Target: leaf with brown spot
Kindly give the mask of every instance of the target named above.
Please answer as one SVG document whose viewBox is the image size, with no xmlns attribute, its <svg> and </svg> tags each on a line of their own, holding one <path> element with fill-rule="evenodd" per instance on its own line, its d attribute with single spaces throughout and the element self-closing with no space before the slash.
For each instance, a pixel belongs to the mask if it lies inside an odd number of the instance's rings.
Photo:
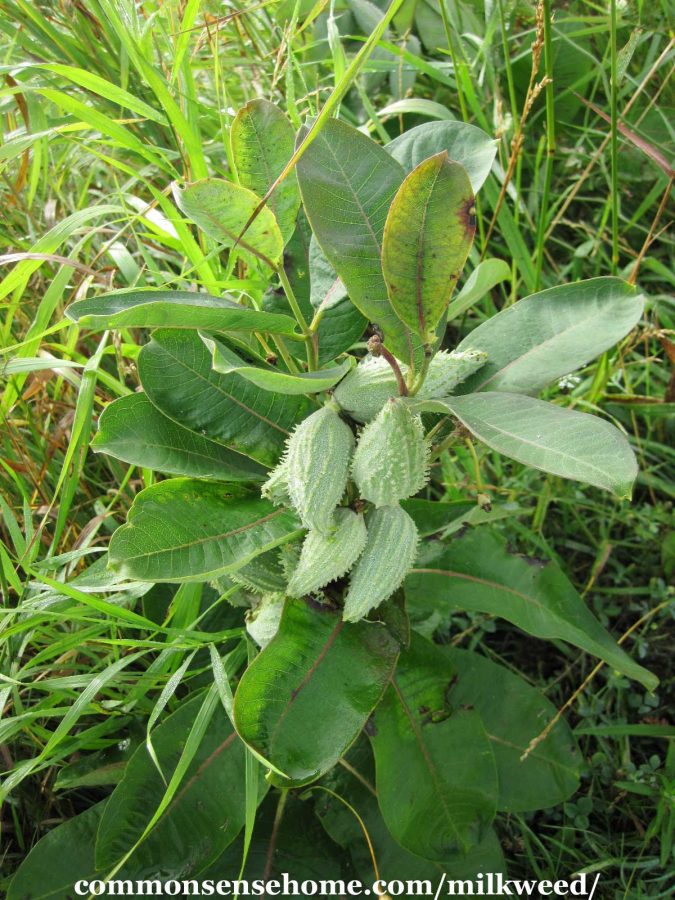
<svg viewBox="0 0 675 900">
<path fill-rule="evenodd" d="M 382 249 L 382 266 L 390 302 L 398 317 L 427 343 L 433 341 L 433 332 L 442 318 L 471 248 L 475 231 L 474 196 L 467 173 L 462 166 L 449 160 L 447 152 L 443 151 L 420 163 L 405 179 L 392 202 L 385 225 Z"/>
</svg>

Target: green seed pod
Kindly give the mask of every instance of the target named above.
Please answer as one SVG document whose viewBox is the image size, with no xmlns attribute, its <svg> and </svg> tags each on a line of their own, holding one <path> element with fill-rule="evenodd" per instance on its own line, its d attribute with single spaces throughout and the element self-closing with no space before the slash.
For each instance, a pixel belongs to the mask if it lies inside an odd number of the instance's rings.
<svg viewBox="0 0 675 900">
<path fill-rule="evenodd" d="M 339 416 L 335 404 L 331 403 L 311 415 L 300 423 L 289 439 L 286 457 L 289 496 L 305 527 L 325 534 L 332 528 L 333 514 L 344 493 L 348 478 L 349 464 L 354 446 L 354 436 L 348 425 Z"/>
<path fill-rule="evenodd" d="M 421 399 L 434 399 L 451 394 L 455 387 L 481 368 L 487 360 L 487 352 L 478 350 L 468 350 L 464 351 L 441 351 L 435 355 L 431 362 L 425 381 L 417 395 Z"/>
<path fill-rule="evenodd" d="M 256 606 L 246 614 L 246 627 L 247 631 L 254 641 L 263 649 L 277 633 L 286 597 L 281 593 L 270 593 L 262 596 Z"/>
<path fill-rule="evenodd" d="M 338 384 L 333 393 L 334 399 L 347 414 L 356 421 L 364 423 L 372 420 L 378 413 L 389 399 L 398 395 L 397 383 L 391 367 L 383 357 L 375 357 L 368 355 Z M 405 371 L 404 365 L 401 372 Z"/>
<path fill-rule="evenodd" d="M 279 592 L 285 589 L 286 580 L 284 571 L 276 551 L 270 550 L 256 557 L 248 563 L 230 575 L 232 581 L 255 592 Z"/>
<path fill-rule="evenodd" d="M 261 495 L 273 503 L 278 506 L 290 506 L 290 499 L 288 491 L 288 474 L 287 461 L 284 457 L 270 473 L 266 481 L 261 488 Z"/>
<path fill-rule="evenodd" d="M 399 506 L 388 506 L 373 510 L 367 520 L 367 540 L 365 548 L 352 572 L 349 589 L 345 599 L 343 617 L 345 621 L 356 622 L 394 593 L 402 583 L 413 564 L 417 553 L 418 533 L 412 518 Z"/>
<path fill-rule="evenodd" d="M 362 497 L 379 507 L 395 505 L 398 501 L 413 496 L 426 484 L 428 477 L 428 461 L 429 449 L 419 416 L 412 414 L 406 403 L 398 398 L 388 401 L 376 418 L 363 429 L 354 456 L 352 474 Z"/>
<path fill-rule="evenodd" d="M 300 597 L 317 590 L 348 572 L 363 550 L 367 535 L 363 516 L 345 508 L 335 511 L 335 529 L 330 533 L 325 535 L 311 530 L 307 535 L 303 545 L 298 565 L 288 585 L 287 594 L 292 597 Z"/>
<path fill-rule="evenodd" d="M 371 421 L 380 411 L 388 400 L 398 396 L 398 387 L 394 373 L 384 357 L 375 357 L 368 355 L 339 383 L 334 392 L 334 397 L 342 409 L 354 420 L 365 423 Z M 458 384 L 462 382 L 484 365 L 488 357 L 484 351 L 468 350 L 464 351 L 439 351 L 432 360 L 425 380 L 417 395 L 421 400 L 438 398 L 449 395 Z M 408 370 L 406 364 L 400 363 L 401 372 L 405 376 Z"/>
</svg>

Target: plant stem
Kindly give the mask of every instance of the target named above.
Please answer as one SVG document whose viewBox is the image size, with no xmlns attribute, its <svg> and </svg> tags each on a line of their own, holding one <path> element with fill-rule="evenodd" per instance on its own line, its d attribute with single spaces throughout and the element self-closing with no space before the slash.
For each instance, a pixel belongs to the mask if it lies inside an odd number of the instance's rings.
<svg viewBox="0 0 675 900">
<path fill-rule="evenodd" d="M 445 0 L 440 0 L 440 10 L 447 41 L 449 53 L 453 64 L 453 73 L 455 77 L 458 101 L 464 122 L 468 122 L 468 111 L 462 85 L 462 81 L 458 66 L 458 61 L 452 37 L 452 33 L 447 11 L 445 4 Z"/>
<path fill-rule="evenodd" d="M 550 6 L 550 0 L 544 0 L 544 50 L 545 72 L 548 79 L 545 89 L 546 111 L 546 150 L 544 182 L 539 214 L 535 260 L 535 291 L 540 290 L 548 209 L 556 144 L 555 129 L 555 109 L 553 75 L 553 60 L 551 30 L 551 24 L 552 16 Z"/>
<path fill-rule="evenodd" d="M 413 396 L 419 391 L 423 384 L 427 374 L 433 355 L 433 349 L 428 345 L 424 345 L 424 356 L 421 368 L 418 374 L 409 390 L 409 394 Z"/>
<path fill-rule="evenodd" d="M 284 268 L 282 264 L 276 270 L 292 311 L 304 335 L 307 336 L 310 334 L 310 329 L 302 312 Z"/>
<path fill-rule="evenodd" d="M 618 179 L 618 74 L 617 65 L 617 17 L 616 0 L 611 0 L 610 7 L 610 69 L 611 73 L 610 96 L 611 129 L 610 135 L 611 173 L 612 248 L 611 259 L 611 266 L 612 274 L 617 274 L 619 259 L 619 202 Z"/>
<path fill-rule="evenodd" d="M 282 263 L 276 270 L 292 311 L 305 338 L 306 344 L 307 362 L 309 371 L 315 371 L 318 367 L 318 344 L 317 335 L 313 333 L 306 321 L 286 273 Z"/>
<path fill-rule="evenodd" d="M 432 462 L 439 458 L 442 454 L 444 452 L 452 446 L 461 434 L 461 429 L 455 429 L 452 433 L 445 438 L 435 449 L 433 449 L 430 455 L 430 462 Z"/>
<path fill-rule="evenodd" d="M 289 791 L 286 788 L 281 790 L 279 801 L 277 807 L 265 863 L 262 880 L 266 884 L 272 870 L 273 861 L 279 829 L 282 820 Z M 266 893 L 262 896 L 266 897 Z"/>
<path fill-rule="evenodd" d="M 368 342 L 367 346 L 370 353 L 375 357 L 381 356 L 385 359 L 392 369 L 396 378 L 397 383 L 400 396 L 408 396 L 408 387 L 402 373 L 398 362 L 390 351 L 383 345 L 381 340 L 378 335 L 373 335 Z"/>
</svg>

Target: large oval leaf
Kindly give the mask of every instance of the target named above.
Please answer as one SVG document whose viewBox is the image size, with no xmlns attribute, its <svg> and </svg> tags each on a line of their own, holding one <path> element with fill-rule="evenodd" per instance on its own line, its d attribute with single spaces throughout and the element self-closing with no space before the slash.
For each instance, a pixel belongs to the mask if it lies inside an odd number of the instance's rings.
<svg viewBox="0 0 675 900">
<path fill-rule="evenodd" d="M 461 386 L 460 393 L 470 393 L 482 390 L 535 394 L 557 378 L 572 372 L 615 344 L 631 331 L 641 317 L 645 299 L 633 286 L 617 278 L 603 277 L 555 287 L 530 296 L 503 310 L 479 326 L 462 341 L 458 349 L 478 349 L 488 352 L 487 362 L 478 373 Z"/>
<path fill-rule="evenodd" d="M 182 186 L 173 185 L 174 200 L 185 215 L 210 237 L 216 240 L 226 248 L 243 252 L 273 268 L 278 267 L 283 251 L 283 239 L 274 215 L 268 207 L 264 206 L 244 233 L 246 227 L 260 202 L 260 197 L 246 188 L 223 179 L 209 178 Z"/>
<path fill-rule="evenodd" d="M 281 394 L 299 395 L 317 393 L 329 390 L 347 374 L 354 362 L 352 358 L 348 358 L 341 364 L 330 368 L 296 374 L 276 369 L 271 366 L 265 367 L 248 365 L 229 347 L 224 342 L 213 336 L 201 335 L 202 339 L 212 355 L 212 366 L 215 371 L 224 374 L 235 373 L 265 391 L 275 391 Z"/>
<path fill-rule="evenodd" d="M 315 236 L 330 263 L 344 283 L 352 301 L 368 319 L 383 330 L 387 345 L 402 359 L 410 360 L 411 347 L 399 320 L 390 307 L 381 267 L 382 236 L 389 206 L 404 177 L 403 168 L 374 141 L 354 128 L 336 119 L 329 119 L 297 164 L 297 173 L 305 210 Z M 307 131 L 307 127 L 299 133 L 298 140 L 302 141 Z"/>
<path fill-rule="evenodd" d="M 405 898 L 416 896 L 412 880 L 430 880 L 436 885 L 444 872 L 448 879 L 474 879 L 477 874 L 486 872 L 505 873 L 506 869 L 499 841 L 493 829 L 488 829 L 484 839 L 466 853 L 456 852 L 440 862 L 425 859 L 404 849 L 389 833 L 379 809 L 376 795 L 363 787 L 374 782 L 373 760 L 367 742 L 359 740 L 345 757 L 350 769 L 338 765 L 323 781 L 338 797 L 322 793 L 316 797 L 316 815 L 332 839 L 349 850 L 356 873 L 364 882 L 372 880 L 372 859 L 359 822 L 342 800 L 347 801 L 360 816 L 367 830 L 377 861 L 381 879 L 404 881 L 408 890 L 395 896 Z"/>
<path fill-rule="evenodd" d="M 248 668 L 241 680 L 235 696 L 235 723 L 240 736 L 256 751 L 297 784 L 312 781 L 333 767 L 360 732 L 383 692 L 395 666 L 400 647 L 399 637 L 383 622 L 344 623 L 340 612 L 302 600 L 287 600 L 278 633 Z"/>
<path fill-rule="evenodd" d="M 475 230 L 474 198 L 467 174 L 461 166 L 448 160 L 447 153 L 441 152 L 421 163 L 405 179 L 391 204 L 385 224 L 382 248 L 382 268 L 390 302 L 398 317 L 426 343 L 433 343 L 435 330 L 445 311 L 463 268 L 473 241 Z"/>
<path fill-rule="evenodd" d="M 94 852 L 97 829 L 107 801 L 102 801 L 83 812 L 69 819 L 43 836 L 32 849 L 14 875 L 8 889 L 7 900 L 60 900 L 72 896 L 73 886 L 80 879 L 93 879 L 96 873 Z"/>
<path fill-rule="evenodd" d="M 153 829 L 122 869 L 120 876 L 177 878 L 195 874 L 218 857 L 235 838 L 244 825 L 246 803 L 245 748 L 234 731 L 222 705 L 217 703 L 197 749 L 170 804 Z M 99 868 L 109 870 L 134 846 L 151 820 L 166 791 L 166 786 L 145 745 L 141 745 L 130 760 L 123 778 L 110 797 L 99 827 L 96 849 L 96 861 Z M 155 753 L 167 781 L 175 770 L 185 746 L 187 736 L 203 708 L 203 697 L 198 697 L 185 703 L 154 731 L 152 739 Z"/>
<path fill-rule="evenodd" d="M 297 334 L 295 320 L 287 315 L 263 312 L 248 308 L 225 298 L 219 298 L 200 293 L 146 289 L 138 291 L 117 291 L 75 302 L 66 309 L 66 316 L 82 325 L 92 329 L 101 329 L 131 327 L 138 328 L 180 328 L 222 331 L 258 331 L 289 335 Z"/>
<path fill-rule="evenodd" d="M 196 332 L 159 330 L 155 332 L 151 341 L 143 347 L 138 360 L 139 375 L 144 389 L 151 402 L 164 414 L 182 426 L 220 442 L 267 465 L 274 465 L 283 451 L 285 441 L 296 424 L 316 408 L 303 396 L 281 395 L 263 390 L 235 374 L 223 375 L 212 370 L 210 353 Z"/>
<path fill-rule="evenodd" d="M 385 146 L 385 150 L 409 172 L 423 161 L 440 152 L 446 151 L 450 159 L 460 164 L 467 172 L 474 194 L 478 192 L 488 176 L 497 151 L 498 142 L 492 139 L 483 131 L 475 126 L 456 121 L 440 121 L 425 123 L 408 130 Z"/>
<path fill-rule="evenodd" d="M 530 467 L 608 490 L 620 498 L 629 498 L 638 470 L 636 458 L 624 434 L 611 424 L 595 416 L 566 409 L 527 396 L 497 392 L 485 392 L 424 402 L 418 405 L 426 411 L 451 413 L 457 417 L 468 430 L 489 447 Z"/>
<path fill-rule="evenodd" d="M 282 171 L 294 152 L 294 130 L 284 113 L 275 105 L 264 99 L 255 99 L 245 104 L 237 113 L 232 123 L 230 134 L 232 153 L 241 185 L 250 190 L 259 197 L 263 197 Z M 301 198 L 294 172 L 277 186 L 267 203 L 274 214 L 284 241 L 288 242 L 294 231 Z"/>
<path fill-rule="evenodd" d="M 152 404 L 144 393 L 135 393 L 119 399 L 108 405 L 101 416 L 97 433 L 91 445 L 95 451 L 102 452 L 131 464 L 171 474 L 232 481 L 255 482 L 264 480 L 266 470 L 250 458 L 234 452 L 217 442 L 183 427 L 165 416 Z"/>
<path fill-rule="evenodd" d="M 448 699 L 454 709 L 472 706 L 480 715 L 492 745 L 499 778 L 499 811 L 527 811 L 552 807 L 566 800 L 578 788 L 581 759 L 571 730 L 564 720 L 558 721 L 546 738 L 521 762 L 520 758 L 530 743 L 557 714 L 556 708 L 542 693 L 516 674 L 476 653 L 457 649 L 443 648 L 455 672 L 453 684 L 448 693 Z"/>
<path fill-rule="evenodd" d="M 458 850 L 465 851 L 480 842 L 495 814 L 498 795 L 497 771 L 491 745 L 478 713 L 473 710 L 451 710 L 446 695 L 455 673 L 441 650 L 413 633 L 410 649 L 401 656 L 392 682 L 375 711 L 369 731 L 375 755 L 378 798 L 383 817 L 392 835 L 403 847 L 425 858 L 442 861 Z"/>
<path fill-rule="evenodd" d="M 177 478 L 152 485 L 137 496 L 128 515 L 128 521 L 113 534 L 109 550 L 109 566 L 132 580 L 157 582 L 206 581 L 217 575 L 235 571 L 260 554 L 281 544 L 300 527 L 291 512 L 278 508 L 242 486 L 220 484 L 183 478 Z"/>
<path fill-rule="evenodd" d="M 614 641 L 593 615 L 562 571 L 551 561 L 545 562 L 530 560 L 508 553 L 505 540 L 486 525 L 471 530 L 448 544 L 432 544 L 423 549 L 414 569 L 404 583 L 409 605 L 420 612 L 470 610 L 492 614 L 503 618 L 536 637 L 563 640 L 605 661 L 623 674 L 640 682 L 653 691 L 659 679 L 631 659 Z"/>
</svg>

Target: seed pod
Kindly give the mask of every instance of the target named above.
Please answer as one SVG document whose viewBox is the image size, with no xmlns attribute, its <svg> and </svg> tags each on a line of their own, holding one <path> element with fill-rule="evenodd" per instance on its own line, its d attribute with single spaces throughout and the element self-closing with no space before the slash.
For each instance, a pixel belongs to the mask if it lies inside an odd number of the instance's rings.
<svg viewBox="0 0 675 900">
<path fill-rule="evenodd" d="M 277 633 L 284 606 L 285 596 L 281 593 L 271 593 L 263 595 L 257 605 L 246 614 L 246 630 L 255 642 L 263 649 Z"/>
<path fill-rule="evenodd" d="M 255 592 L 266 593 L 284 591 L 286 582 L 285 574 L 276 551 L 270 550 L 256 557 L 244 566 L 232 573 L 230 577 L 234 582 Z"/>
<path fill-rule="evenodd" d="M 431 362 L 426 378 L 417 396 L 421 399 L 433 399 L 449 395 L 457 385 L 464 381 L 484 365 L 487 360 L 487 352 L 479 350 L 467 350 L 465 351 L 441 351 L 435 355 Z"/>
<path fill-rule="evenodd" d="M 345 508 L 335 511 L 335 530 L 326 535 L 311 530 L 307 535 L 303 545 L 298 565 L 287 587 L 287 595 L 293 597 L 300 597 L 317 590 L 348 572 L 363 550 L 367 535 L 363 516 Z"/>
<path fill-rule="evenodd" d="M 413 520 L 400 506 L 387 506 L 372 511 L 367 520 L 367 539 L 365 548 L 352 572 L 349 589 L 345 599 L 343 617 L 345 621 L 355 622 L 363 618 L 370 611 L 393 594 L 401 584 L 414 562 L 417 553 L 418 533 Z"/>
<path fill-rule="evenodd" d="M 372 420 L 390 398 L 397 396 L 398 392 L 395 376 L 390 366 L 383 357 L 375 357 L 368 355 L 338 384 L 333 393 L 334 399 L 347 414 L 356 421 L 364 423 Z M 401 366 L 403 373 L 406 366 Z"/>
<path fill-rule="evenodd" d="M 420 418 L 412 413 L 403 400 L 394 399 L 388 401 L 376 418 L 363 429 L 354 455 L 352 474 L 362 497 L 379 507 L 395 505 L 400 500 L 413 496 L 426 484 L 428 477 L 428 460 L 429 450 Z"/>
<path fill-rule="evenodd" d="M 334 397 L 342 409 L 353 419 L 360 422 L 369 422 L 377 415 L 389 399 L 398 396 L 398 387 L 392 369 L 383 357 L 375 357 L 368 355 L 336 386 Z M 462 351 L 441 351 L 435 355 L 430 364 L 427 376 L 417 395 L 418 399 L 434 399 L 450 394 L 458 384 L 462 382 L 484 365 L 488 354 L 479 350 Z M 408 370 L 406 364 L 400 363 L 401 372 L 405 376 Z"/>
<path fill-rule="evenodd" d="M 289 439 L 286 457 L 289 496 L 305 527 L 326 534 L 333 524 L 333 514 L 346 488 L 350 460 L 354 446 L 354 437 L 350 428 L 339 416 L 335 404 L 331 403 L 311 415 L 300 423 Z"/>
<path fill-rule="evenodd" d="M 270 473 L 266 482 L 262 485 L 261 492 L 262 496 L 278 506 L 290 506 L 290 499 L 288 491 L 288 474 L 287 461 L 284 457 Z"/>
</svg>

